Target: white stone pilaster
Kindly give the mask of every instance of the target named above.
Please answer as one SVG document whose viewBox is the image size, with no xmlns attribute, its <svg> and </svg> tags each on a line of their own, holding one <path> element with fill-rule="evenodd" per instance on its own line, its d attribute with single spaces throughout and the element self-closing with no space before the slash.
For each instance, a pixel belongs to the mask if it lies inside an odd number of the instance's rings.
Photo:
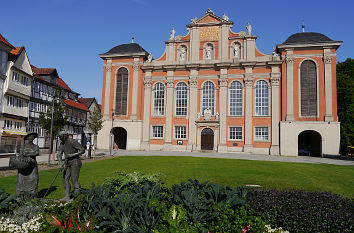
<svg viewBox="0 0 354 233">
<path fill-rule="evenodd" d="M 221 69 L 220 71 L 219 86 L 219 112 L 220 130 L 217 131 L 220 133 L 220 139 L 219 144 L 218 151 L 222 152 L 227 151 L 226 141 L 227 139 L 227 128 L 226 119 L 228 106 L 227 105 L 227 92 L 228 84 L 227 69 Z"/>
<path fill-rule="evenodd" d="M 244 132 L 245 138 L 245 142 L 244 146 L 243 151 L 248 153 L 252 153 L 253 149 L 252 138 L 253 131 L 252 126 L 252 121 L 253 91 L 253 76 L 246 68 L 246 72 L 244 80 L 245 84 L 245 128 Z"/>
<path fill-rule="evenodd" d="M 143 136 L 142 149 L 147 150 L 149 150 L 149 137 L 150 127 L 151 103 L 151 87 L 152 83 L 151 76 L 151 71 L 147 71 L 145 74 L 144 83 L 144 106 L 143 125 Z"/>
<path fill-rule="evenodd" d="M 139 67 L 140 69 L 139 62 L 139 58 L 134 58 L 133 67 L 133 79 L 132 96 L 132 109 L 131 118 L 132 120 L 136 120 L 137 118 L 137 108 L 138 90 L 138 81 Z"/>
<path fill-rule="evenodd" d="M 293 76 L 294 72 L 293 68 L 294 58 L 292 57 L 288 57 L 288 55 L 286 57 L 286 93 L 287 99 L 286 104 L 287 102 L 287 108 L 286 121 L 293 121 L 294 119 L 294 93 Z M 288 54 L 292 54 L 292 51 L 287 51 L 287 55 Z"/>
<path fill-rule="evenodd" d="M 172 140 L 172 129 L 173 105 L 173 92 L 174 88 L 173 71 L 167 71 L 167 77 L 166 82 L 167 90 L 166 97 L 167 95 L 166 106 L 166 115 L 165 136 L 165 140 L 164 149 L 170 149 Z"/>
<path fill-rule="evenodd" d="M 198 71 L 196 70 L 191 70 L 191 73 L 189 83 L 189 123 L 188 130 L 189 130 L 188 134 L 189 138 L 187 148 L 188 150 L 192 151 L 197 149 L 197 146 L 196 141 L 197 143 L 196 136 L 197 132 L 196 131 L 196 125 L 197 105 L 197 94 L 198 82 L 197 77 Z"/>
<path fill-rule="evenodd" d="M 221 24 L 220 31 L 219 48 L 219 60 L 223 61 L 228 59 L 228 40 L 229 26 L 223 24 L 222 26 Z"/>
<path fill-rule="evenodd" d="M 190 47 L 191 53 L 191 61 L 198 61 L 199 59 L 199 52 L 200 44 L 199 33 L 199 29 L 197 27 L 193 27 L 189 30 L 191 30 L 191 38 L 190 36 L 191 44 L 191 49 Z"/>
<path fill-rule="evenodd" d="M 323 60 L 324 58 L 325 74 L 325 121 L 333 121 L 332 106 L 332 57 L 329 55 L 325 54 Z"/>
<path fill-rule="evenodd" d="M 112 61 L 111 59 L 107 59 L 106 68 L 105 86 L 105 94 L 104 99 L 105 97 L 104 112 L 104 118 L 109 119 L 110 115 L 109 112 L 110 96 L 111 78 L 112 65 Z"/>
<path fill-rule="evenodd" d="M 280 109 L 279 100 L 280 98 L 279 85 L 281 74 L 282 73 L 271 73 L 271 96 L 272 110 L 271 121 L 272 125 L 271 132 L 271 141 L 270 154 L 273 155 L 279 155 L 280 152 L 279 147 L 279 114 Z"/>
<path fill-rule="evenodd" d="M 245 45 L 246 51 L 246 57 L 247 61 L 251 61 L 255 60 L 256 41 L 257 36 L 245 36 L 246 42 L 246 47 Z"/>
</svg>

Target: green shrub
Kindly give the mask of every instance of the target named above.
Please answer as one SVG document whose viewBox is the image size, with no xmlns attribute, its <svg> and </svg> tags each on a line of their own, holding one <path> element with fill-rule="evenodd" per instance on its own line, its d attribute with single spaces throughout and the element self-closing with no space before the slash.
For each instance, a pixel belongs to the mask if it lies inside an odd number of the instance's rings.
<svg viewBox="0 0 354 233">
<path fill-rule="evenodd" d="M 0 189 L 0 215 L 8 213 L 10 209 L 10 205 L 12 204 L 16 197 L 16 195 L 9 195 L 4 189 Z"/>
</svg>

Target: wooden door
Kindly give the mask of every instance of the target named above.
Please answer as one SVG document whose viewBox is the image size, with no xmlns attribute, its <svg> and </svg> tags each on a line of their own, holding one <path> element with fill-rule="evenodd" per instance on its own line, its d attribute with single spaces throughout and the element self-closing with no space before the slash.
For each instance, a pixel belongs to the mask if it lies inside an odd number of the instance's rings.
<svg viewBox="0 0 354 233">
<path fill-rule="evenodd" d="M 214 148 L 214 134 L 213 130 L 209 128 L 206 128 L 202 130 L 201 135 L 201 150 L 213 150 Z"/>
</svg>

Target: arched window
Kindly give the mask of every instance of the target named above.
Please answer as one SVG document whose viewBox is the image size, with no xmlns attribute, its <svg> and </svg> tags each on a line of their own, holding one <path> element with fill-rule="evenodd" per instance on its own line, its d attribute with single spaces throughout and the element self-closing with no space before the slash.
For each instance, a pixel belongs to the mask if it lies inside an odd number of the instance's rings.
<svg viewBox="0 0 354 233">
<path fill-rule="evenodd" d="M 214 84 L 210 81 L 208 81 L 204 83 L 203 86 L 202 91 L 203 89 L 202 106 L 202 113 L 204 116 L 204 112 L 206 109 L 210 109 L 212 113 L 213 116 L 214 114 L 214 88 L 215 90 Z"/>
<path fill-rule="evenodd" d="M 187 115 L 187 85 L 183 82 L 181 82 L 177 84 L 176 89 L 176 115 L 179 116 L 183 116 Z"/>
<path fill-rule="evenodd" d="M 128 71 L 126 68 L 122 67 L 121 69 L 120 67 L 117 73 L 116 90 L 116 98 L 115 111 L 115 115 L 127 115 L 127 109 L 128 89 Z"/>
<path fill-rule="evenodd" d="M 164 115 L 164 104 L 165 88 L 163 84 L 161 83 L 156 83 L 154 87 L 154 106 L 153 115 L 160 116 Z"/>
<path fill-rule="evenodd" d="M 255 102 L 256 108 L 256 115 L 259 116 L 268 116 L 269 112 L 269 102 L 268 85 L 266 81 L 262 80 L 259 81 L 258 80 L 255 87 L 256 91 L 256 104 Z"/>
<path fill-rule="evenodd" d="M 301 76 L 300 80 L 301 90 L 301 116 L 316 116 L 317 114 L 317 74 L 316 65 L 313 61 L 307 60 L 303 62 L 302 61 L 300 74 Z"/>
<path fill-rule="evenodd" d="M 230 106 L 230 115 L 233 116 L 241 116 L 243 111 L 243 100 L 242 85 L 241 83 L 237 81 L 233 81 L 230 86 L 230 102 L 229 100 Z"/>
</svg>

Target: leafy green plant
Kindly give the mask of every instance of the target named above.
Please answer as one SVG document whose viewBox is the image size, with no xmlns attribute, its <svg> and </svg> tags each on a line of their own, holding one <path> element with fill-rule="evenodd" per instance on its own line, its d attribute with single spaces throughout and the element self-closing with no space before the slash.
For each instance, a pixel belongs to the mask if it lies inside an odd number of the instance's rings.
<svg viewBox="0 0 354 233">
<path fill-rule="evenodd" d="M 139 185 L 144 185 L 145 183 L 156 184 L 162 184 L 161 180 L 159 178 L 160 174 L 155 174 L 147 175 L 143 173 L 137 172 L 129 173 L 119 172 L 115 172 L 115 177 L 111 177 L 105 178 L 104 183 L 104 185 L 112 186 L 116 191 L 125 190 L 129 189 L 134 186 Z"/>
<path fill-rule="evenodd" d="M 17 195 L 11 195 L 7 193 L 6 192 L 4 189 L 0 189 L 0 214 L 8 213 L 11 203 L 15 200 L 16 196 Z"/>
</svg>

